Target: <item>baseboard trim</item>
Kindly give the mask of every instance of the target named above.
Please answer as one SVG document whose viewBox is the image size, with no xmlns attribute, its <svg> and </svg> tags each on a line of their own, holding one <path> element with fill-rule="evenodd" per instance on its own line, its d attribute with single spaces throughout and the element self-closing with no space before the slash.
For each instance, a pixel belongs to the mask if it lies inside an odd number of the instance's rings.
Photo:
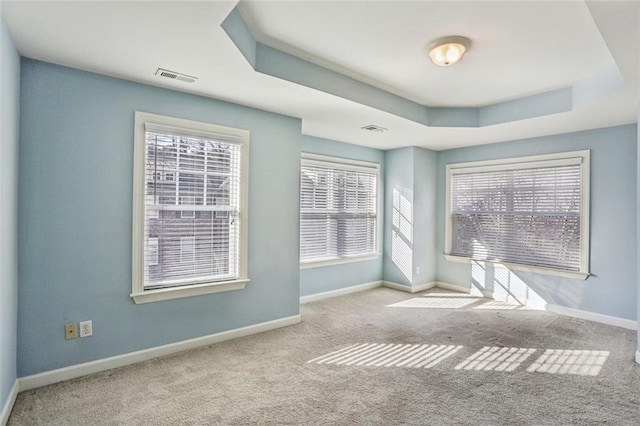
<svg viewBox="0 0 640 426">
<path fill-rule="evenodd" d="M 321 300 L 331 298 L 348 294 L 367 290 L 375 288 L 382 286 L 382 281 L 376 281 L 368 283 L 353 286 L 339 289 L 300 297 L 300 304 L 304 304 Z"/>
<path fill-rule="evenodd" d="M 404 292 L 414 293 L 430 289 L 437 286 L 436 282 L 425 283 L 416 285 L 411 287 L 397 283 L 388 281 L 375 281 L 373 282 L 367 283 L 331 291 L 304 296 L 300 297 L 300 304 L 308 303 L 357 292 L 368 290 L 379 287 L 385 287 Z"/>
<path fill-rule="evenodd" d="M 19 389 L 19 384 L 17 379 L 13 385 L 9 393 L 6 401 L 0 413 L 0 425 L 6 425 L 16 400 Z"/>
<path fill-rule="evenodd" d="M 414 293 L 422 291 L 427 290 L 436 286 L 436 282 L 432 282 L 428 283 L 418 284 L 414 286 L 409 286 L 393 282 L 387 281 L 382 281 L 382 286 L 396 290 L 410 293 Z"/>
<path fill-rule="evenodd" d="M 460 285 L 445 282 L 441 282 L 440 281 L 436 282 L 436 287 L 439 288 L 447 290 L 459 292 L 464 293 L 470 293 L 470 289 Z"/>
<path fill-rule="evenodd" d="M 640 350 L 638 350 L 637 352 L 636 350 L 635 358 L 635 362 L 638 364 L 640 364 Z"/>
<path fill-rule="evenodd" d="M 180 352 L 238 338 L 297 324 L 301 322 L 300 314 L 296 315 L 222 332 L 147 349 L 62 368 L 24 377 L 18 379 L 18 385 L 19 391 L 24 391 L 112 369 Z"/>
<path fill-rule="evenodd" d="M 560 314 L 601 323 L 620 327 L 632 330 L 637 330 L 637 321 L 630 320 L 622 318 L 586 311 L 551 304 L 547 304 L 545 309 L 548 311 Z"/>
<path fill-rule="evenodd" d="M 571 308 L 550 304 L 534 304 L 529 306 L 536 309 L 539 309 L 567 316 L 620 327 L 627 329 L 634 330 L 638 330 L 638 323 L 635 321 L 617 317 Z M 436 286 L 443 289 L 471 294 L 471 289 L 455 284 L 443 282 L 437 282 Z M 494 299 L 494 295 L 490 292 L 482 291 L 483 296 L 487 298 Z M 636 355 L 637 362 L 640 363 L 638 355 Z"/>
<path fill-rule="evenodd" d="M 387 281 L 383 281 L 381 286 L 388 288 L 400 291 L 412 293 L 412 291 L 411 287 L 393 282 Z"/>
<path fill-rule="evenodd" d="M 434 280 L 433 282 L 424 283 L 415 285 L 416 286 L 412 286 L 412 293 L 414 293 L 427 290 L 433 288 L 435 288 L 437 284 Z"/>
</svg>

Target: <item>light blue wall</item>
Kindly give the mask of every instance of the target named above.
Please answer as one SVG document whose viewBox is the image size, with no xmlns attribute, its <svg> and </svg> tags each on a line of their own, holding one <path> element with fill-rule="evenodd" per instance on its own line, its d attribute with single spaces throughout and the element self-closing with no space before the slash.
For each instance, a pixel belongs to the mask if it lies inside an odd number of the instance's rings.
<svg viewBox="0 0 640 426">
<path fill-rule="evenodd" d="M 17 314 L 17 275 L 18 271 L 17 252 L 17 240 L 18 142 L 20 69 L 20 59 L 4 21 L 0 16 L 0 216 L 0 411 L 4 407 L 16 378 Z"/>
<path fill-rule="evenodd" d="M 385 151 L 385 168 L 386 172 L 385 181 L 384 228 L 384 247 L 383 270 L 383 280 L 411 287 L 413 266 L 413 240 L 414 232 L 408 232 L 407 237 L 400 235 L 394 244 L 393 237 L 393 196 L 395 191 L 397 196 L 404 197 L 409 203 L 413 212 L 414 176 L 413 172 L 414 154 L 414 146 Z"/>
<path fill-rule="evenodd" d="M 437 256 L 436 247 L 437 209 L 436 204 L 437 182 L 437 153 L 428 149 L 414 148 L 414 223 L 413 278 L 413 285 L 432 283 L 436 280 L 436 260 Z"/>
<path fill-rule="evenodd" d="M 532 273 L 517 272 L 509 278 L 514 286 L 525 286 L 550 304 L 630 319 L 636 319 L 637 270 L 636 221 L 636 178 L 637 126 L 631 125 L 458 149 L 438 152 L 438 204 L 437 253 L 444 253 L 445 201 L 445 164 L 587 149 L 591 150 L 591 194 L 590 227 L 591 237 L 590 268 L 592 275 L 586 281 Z M 471 269 L 469 265 L 449 262 L 437 255 L 437 280 L 469 287 L 471 279 Z M 490 277 L 494 271 L 488 271 Z"/>
<path fill-rule="evenodd" d="M 301 126 L 300 120 L 229 103 L 120 80 L 31 60 L 22 59 L 20 182 L 18 353 L 18 376 L 23 376 L 298 314 L 299 310 L 299 211 L 298 192 Z M 244 290 L 138 305 L 131 301 L 131 256 L 133 137 L 134 114 L 136 110 L 251 130 L 249 186 L 249 283 Z M 93 319 L 94 337 L 67 341 L 63 337 L 63 324 Z"/>
<path fill-rule="evenodd" d="M 303 296 L 336 290 L 357 285 L 378 281 L 382 280 L 382 257 L 376 259 L 329 266 L 303 269 L 300 272 L 300 294 Z M 384 182 L 385 171 L 384 166 L 384 152 L 380 150 L 308 136 L 302 136 L 302 152 L 307 153 L 325 155 L 356 160 L 378 163 L 381 165 L 381 181 Z M 379 210 L 381 212 L 384 200 L 384 193 L 378 198 Z"/>
<path fill-rule="evenodd" d="M 436 277 L 435 246 L 436 216 L 437 152 L 417 147 L 408 147 L 387 151 L 385 155 L 387 172 L 385 206 L 385 237 L 384 280 L 394 283 L 412 287 L 434 282 Z M 403 224 L 393 219 L 400 214 L 408 220 Z"/>
<path fill-rule="evenodd" d="M 591 271 L 596 275 L 584 281 L 517 272 L 517 278 L 550 303 L 635 320 L 637 313 L 636 241 L 628 237 L 640 222 L 636 215 L 637 129 L 634 125 L 438 152 L 411 147 L 386 152 L 302 135 L 300 120 L 240 106 L 23 59 L 22 70 L 19 230 L 20 288 L 16 289 L 15 257 L 2 255 L 0 314 L 1 324 L 0 397 L 5 398 L 15 378 L 17 332 L 18 377 L 297 314 L 299 295 L 310 295 L 383 279 L 409 286 L 436 280 L 468 286 L 471 280 L 470 266 L 444 262 L 444 166 L 449 163 L 586 149 L 591 149 Z M 131 201 L 133 114 L 138 110 L 248 129 L 251 133 L 250 202 L 250 283 L 246 290 L 135 306 L 128 296 L 131 289 Z M 298 271 L 299 208 L 299 160 L 301 151 L 383 163 L 384 201 L 384 259 Z M 10 160 L 17 150 L 16 105 L 21 70 L 18 57 L 2 23 L 0 76 L 2 152 L 2 190 L 15 195 L 15 162 Z M 410 277 L 405 277 L 394 261 L 392 250 L 392 194 L 395 187 L 413 202 L 413 238 L 410 242 Z M 91 338 L 64 341 L 62 324 L 93 319 L 95 335 Z M 15 242 L 15 205 L 1 204 L 2 244 Z M 20 302 L 16 320 L 15 291 Z"/>
</svg>

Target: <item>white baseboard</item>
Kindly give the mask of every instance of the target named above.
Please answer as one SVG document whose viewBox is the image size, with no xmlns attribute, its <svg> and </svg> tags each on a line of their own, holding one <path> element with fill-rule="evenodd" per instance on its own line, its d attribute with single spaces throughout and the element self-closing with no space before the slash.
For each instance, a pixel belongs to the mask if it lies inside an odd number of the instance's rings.
<svg viewBox="0 0 640 426">
<path fill-rule="evenodd" d="M 459 285 L 450 283 L 442 282 L 438 281 L 437 283 L 436 281 L 436 287 L 448 290 L 453 291 L 464 293 L 470 293 L 470 289 L 464 286 Z"/>
<path fill-rule="evenodd" d="M 411 288 L 410 286 L 399 284 L 394 282 L 386 281 L 382 281 L 382 286 L 396 290 L 401 291 L 412 293 Z"/>
<path fill-rule="evenodd" d="M 437 284 L 434 280 L 433 282 L 419 284 L 412 286 L 412 293 L 414 293 L 427 290 L 433 288 L 435 288 Z"/>
<path fill-rule="evenodd" d="M 638 350 L 637 352 L 636 350 L 635 358 L 635 362 L 639 364 L 640 364 L 640 350 Z"/>
<path fill-rule="evenodd" d="M 300 323 L 301 319 L 300 314 L 283 318 L 196 338 L 129 353 L 80 364 L 24 377 L 18 379 L 19 392 L 40 387 L 103 371 L 128 365 L 208 345 L 251 335 Z"/>
<path fill-rule="evenodd" d="M 5 426 L 7 423 L 10 415 L 16 400 L 18 392 L 19 386 L 18 380 L 16 380 L 13 385 L 9 393 L 6 401 L 0 413 L 0 425 Z"/>
<path fill-rule="evenodd" d="M 572 317 L 620 327 L 632 330 L 637 330 L 638 326 L 637 321 L 630 320 L 592 312 L 550 304 L 535 304 L 527 306 L 548 311 Z M 442 282 L 437 282 L 436 287 L 464 293 L 470 293 L 471 289 L 460 285 Z M 483 296 L 487 298 L 494 299 L 494 295 L 490 292 L 482 291 Z M 636 355 L 637 362 L 640 363 L 638 355 Z"/>
<path fill-rule="evenodd" d="M 362 284 L 340 289 L 300 297 L 300 304 L 303 304 L 317 301 L 325 299 L 344 295 L 348 294 L 367 290 L 375 288 L 382 286 L 382 281 L 376 281 L 368 283 Z"/>
<path fill-rule="evenodd" d="M 637 330 L 637 321 L 591 312 L 550 304 L 546 304 L 546 310 L 552 312 L 577 318 L 584 319 L 605 324 L 622 327 L 623 328 L 633 330 Z"/>
<path fill-rule="evenodd" d="M 411 287 L 393 282 L 385 281 L 376 281 L 367 283 L 340 289 L 331 291 L 304 296 L 300 297 L 300 304 L 308 303 L 334 297 L 367 290 L 379 287 L 385 287 L 405 292 L 414 293 L 430 289 L 436 287 L 436 282 L 425 283 L 416 285 Z"/>
<path fill-rule="evenodd" d="M 393 282 L 387 281 L 383 281 L 382 286 L 396 290 L 405 292 L 414 293 L 422 291 L 427 290 L 436 286 L 436 283 L 434 282 L 419 284 L 412 286 L 405 285 Z"/>
</svg>

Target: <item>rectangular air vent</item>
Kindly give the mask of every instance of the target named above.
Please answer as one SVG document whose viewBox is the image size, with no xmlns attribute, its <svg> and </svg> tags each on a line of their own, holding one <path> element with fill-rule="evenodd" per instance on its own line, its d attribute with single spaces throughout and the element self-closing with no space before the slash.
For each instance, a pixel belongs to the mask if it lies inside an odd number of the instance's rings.
<svg viewBox="0 0 640 426">
<path fill-rule="evenodd" d="M 388 129 L 383 127 L 372 124 L 362 127 L 362 129 L 375 132 L 381 133 L 387 131 Z"/>
<path fill-rule="evenodd" d="M 155 74 L 157 76 L 181 81 L 189 83 L 194 83 L 198 78 L 196 77 L 160 68 L 158 68 Z"/>
</svg>

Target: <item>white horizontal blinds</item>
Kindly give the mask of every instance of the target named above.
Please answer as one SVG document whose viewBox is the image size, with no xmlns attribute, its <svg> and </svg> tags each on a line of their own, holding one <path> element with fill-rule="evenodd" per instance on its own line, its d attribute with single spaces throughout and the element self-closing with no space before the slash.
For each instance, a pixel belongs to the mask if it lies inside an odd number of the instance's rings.
<svg viewBox="0 0 640 426">
<path fill-rule="evenodd" d="M 301 182 L 300 205 L 301 216 L 300 231 L 300 255 L 301 261 L 337 257 L 337 224 L 335 220 L 335 213 L 332 218 L 333 188 L 332 169 L 323 167 L 305 165 L 304 160 L 301 169 Z"/>
<path fill-rule="evenodd" d="M 147 123 L 145 128 L 146 146 L 145 171 L 145 255 L 144 288 L 150 289 L 237 278 L 239 265 L 239 217 L 241 174 L 240 164 L 241 145 L 198 135 L 193 136 L 181 131 L 171 132 L 170 129 Z"/>
<path fill-rule="evenodd" d="M 352 256 L 373 253 L 375 249 L 376 211 L 376 171 L 366 172 L 335 169 L 334 174 L 334 205 L 336 212 L 338 239 L 337 251 L 339 257 Z"/>
<path fill-rule="evenodd" d="M 303 160 L 301 170 L 301 216 L 300 253 L 301 261 L 309 261 L 326 260 L 374 253 L 376 244 L 376 227 L 377 167 L 352 167 L 338 163 Z"/>
<path fill-rule="evenodd" d="M 492 167 L 486 171 L 479 170 L 469 173 L 462 170 L 451 172 L 451 213 L 452 235 L 451 254 L 469 257 L 474 259 L 523 264 L 572 271 L 581 271 L 581 163 L 574 158 L 563 162 L 554 161 L 554 165 L 546 167 L 538 161 L 533 168 L 525 163 L 519 164 L 519 169 L 510 164 L 505 171 Z"/>
</svg>

